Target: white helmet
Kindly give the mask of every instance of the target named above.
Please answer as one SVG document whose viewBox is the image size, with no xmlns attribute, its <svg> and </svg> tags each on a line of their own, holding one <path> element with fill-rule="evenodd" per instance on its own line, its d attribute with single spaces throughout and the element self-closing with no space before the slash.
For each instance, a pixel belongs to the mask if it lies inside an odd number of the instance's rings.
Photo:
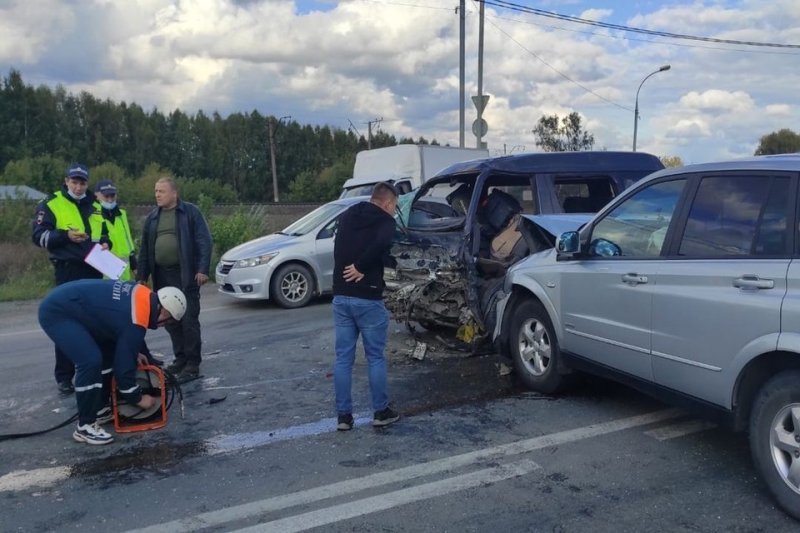
<svg viewBox="0 0 800 533">
<path fill-rule="evenodd" d="M 162 288 L 157 291 L 159 301 L 162 307 L 167 310 L 176 321 L 180 321 L 186 312 L 187 304 L 185 296 L 181 290 L 175 287 L 168 286 Z"/>
</svg>

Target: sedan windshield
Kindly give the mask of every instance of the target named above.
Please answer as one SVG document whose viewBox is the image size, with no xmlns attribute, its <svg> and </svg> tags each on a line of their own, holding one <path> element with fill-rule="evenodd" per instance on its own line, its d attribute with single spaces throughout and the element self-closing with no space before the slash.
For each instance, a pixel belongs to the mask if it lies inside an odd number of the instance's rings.
<svg viewBox="0 0 800 533">
<path fill-rule="evenodd" d="M 299 236 L 304 235 L 314 230 L 336 213 L 342 210 L 345 206 L 337 204 L 325 204 L 304 216 L 287 227 L 281 233 L 287 235 Z"/>
</svg>

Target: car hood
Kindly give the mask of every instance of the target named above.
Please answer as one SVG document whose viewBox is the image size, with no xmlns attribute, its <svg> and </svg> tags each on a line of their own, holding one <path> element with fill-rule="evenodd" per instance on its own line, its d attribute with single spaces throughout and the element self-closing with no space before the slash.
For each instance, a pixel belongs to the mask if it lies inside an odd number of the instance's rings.
<svg viewBox="0 0 800 533">
<path fill-rule="evenodd" d="M 522 215 L 526 218 L 556 237 L 567 231 L 576 231 L 584 224 L 593 218 L 593 214 L 548 214 L 546 215 Z"/>
<path fill-rule="evenodd" d="M 225 252 L 221 259 L 227 261 L 235 261 L 254 257 L 272 252 L 276 252 L 290 245 L 297 243 L 304 236 L 294 236 L 275 233 L 246 242 L 235 247 Z"/>
</svg>

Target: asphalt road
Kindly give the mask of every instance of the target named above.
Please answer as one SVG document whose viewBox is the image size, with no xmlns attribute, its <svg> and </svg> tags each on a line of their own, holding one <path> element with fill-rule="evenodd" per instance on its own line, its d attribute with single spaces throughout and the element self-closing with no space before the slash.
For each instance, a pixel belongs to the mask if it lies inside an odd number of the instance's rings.
<svg viewBox="0 0 800 533">
<path fill-rule="evenodd" d="M 286 311 L 269 304 L 232 301 L 210 288 L 203 293 L 204 377 L 185 386 L 185 419 L 173 408 L 167 428 L 148 432 L 120 434 L 112 445 L 94 448 L 71 441 L 71 425 L 40 436 L 0 443 L 0 531 L 336 531 L 494 531 L 798 531 L 798 524 L 777 509 L 753 469 L 746 440 L 618 385 L 590 379 L 560 398 L 548 398 L 518 389 L 509 376 L 500 376 L 493 356 L 472 357 L 434 345 L 422 362 L 408 357 L 414 343 L 401 325 L 391 323 L 389 394 L 405 418 L 384 430 L 372 429 L 363 356 L 357 362 L 354 381 L 357 427 L 348 433 L 334 431 L 331 309 L 327 299 L 303 309 Z M 36 302 L 0 305 L 0 434 L 50 428 L 74 413 L 74 398 L 59 398 L 52 380 L 53 348 L 36 322 Z M 154 352 L 170 353 L 166 332 L 150 332 L 147 339 Z"/>
</svg>

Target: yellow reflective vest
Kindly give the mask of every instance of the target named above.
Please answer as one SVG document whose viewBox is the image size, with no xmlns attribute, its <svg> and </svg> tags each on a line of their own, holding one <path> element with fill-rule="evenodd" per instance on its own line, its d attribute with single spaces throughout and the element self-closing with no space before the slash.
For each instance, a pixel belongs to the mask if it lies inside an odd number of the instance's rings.
<svg viewBox="0 0 800 533">
<path fill-rule="evenodd" d="M 119 279 L 123 281 L 127 281 L 132 279 L 130 264 L 130 257 L 135 248 L 126 211 L 120 208 L 118 216 L 115 216 L 113 222 L 107 219 L 103 219 L 103 222 L 106 226 L 108 233 L 108 237 L 112 244 L 111 251 L 118 257 L 127 263 L 128 265 L 122 274 Z"/>
<path fill-rule="evenodd" d="M 58 191 L 53 194 L 53 198 L 48 201 L 46 205 L 54 215 L 56 222 L 55 229 L 68 231 L 70 229 L 76 229 L 88 234 L 93 242 L 98 242 L 102 235 L 102 229 L 103 221 L 100 204 L 97 202 L 93 202 L 94 212 L 89 216 L 90 228 L 86 228 L 81 214 L 77 205 L 64 196 L 63 191 Z"/>
</svg>

